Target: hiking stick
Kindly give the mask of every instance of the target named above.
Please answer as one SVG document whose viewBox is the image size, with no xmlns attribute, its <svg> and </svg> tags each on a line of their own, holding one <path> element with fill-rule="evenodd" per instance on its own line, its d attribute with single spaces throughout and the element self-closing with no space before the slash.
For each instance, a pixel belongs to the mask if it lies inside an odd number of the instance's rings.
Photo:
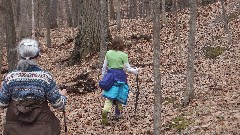
<svg viewBox="0 0 240 135">
<path fill-rule="evenodd" d="M 136 76 L 136 81 L 137 87 L 136 94 L 135 107 L 135 114 L 136 114 L 138 102 L 139 94 L 139 88 L 138 77 L 138 73 Z"/>
<path fill-rule="evenodd" d="M 64 104 L 63 110 L 64 122 L 65 131 L 65 135 L 69 134 L 68 133 L 67 130 L 66 117 L 65 110 L 65 106 Z"/>
<path fill-rule="evenodd" d="M 64 103 L 63 108 L 63 112 L 64 122 L 64 126 L 65 130 L 64 128 L 65 134 L 65 135 L 69 134 L 67 132 L 67 126 L 66 122 L 67 124 L 66 119 L 66 118 L 65 106 L 66 106 Z M 59 85 L 59 87 L 61 90 L 66 88 L 66 86 L 64 85 Z"/>
</svg>

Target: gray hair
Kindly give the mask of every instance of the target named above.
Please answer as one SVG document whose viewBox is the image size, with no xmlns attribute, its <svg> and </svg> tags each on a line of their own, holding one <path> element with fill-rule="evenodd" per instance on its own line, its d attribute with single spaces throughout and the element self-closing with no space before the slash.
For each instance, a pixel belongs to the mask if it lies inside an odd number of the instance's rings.
<svg viewBox="0 0 240 135">
<path fill-rule="evenodd" d="M 18 70 L 26 71 L 30 64 L 31 65 L 37 65 L 36 60 L 36 59 L 39 55 L 39 49 L 38 42 L 36 40 L 32 39 L 24 39 L 20 41 L 18 45 L 19 60 L 17 67 Z"/>
</svg>

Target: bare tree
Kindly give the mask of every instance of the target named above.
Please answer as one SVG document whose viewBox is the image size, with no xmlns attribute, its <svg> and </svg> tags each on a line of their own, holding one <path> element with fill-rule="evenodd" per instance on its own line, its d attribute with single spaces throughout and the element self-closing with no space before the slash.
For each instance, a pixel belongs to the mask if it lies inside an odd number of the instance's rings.
<svg viewBox="0 0 240 135">
<path fill-rule="evenodd" d="M 3 2 L 4 7 L 6 7 L 5 18 L 5 25 L 6 39 L 7 53 L 8 69 L 10 71 L 11 71 L 16 67 L 17 61 L 16 42 L 16 34 L 14 22 L 13 11 L 12 6 L 12 2 L 9 0 L 4 0 L 4 4 Z"/>
<path fill-rule="evenodd" d="M 91 54 L 95 54 L 93 53 L 99 52 L 100 48 L 100 10 L 101 4 L 100 6 L 100 1 L 92 0 L 80 0 L 80 8 L 79 6 L 80 12 L 80 22 L 79 33 L 78 31 L 77 36 L 75 39 L 75 44 L 73 52 L 71 55 L 70 62 L 69 64 L 71 65 L 79 63 L 83 59 L 88 55 Z M 106 27 L 107 31 L 110 33 L 109 27 Z M 106 34 L 109 35 L 111 34 Z"/>
<path fill-rule="evenodd" d="M 20 18 L 19 31 L 18 40 L 21 40 L 22 38 L 31 37 L 32 33 L 31 14 L 31 2 L 30 2 L 27 0 L 21 0 L 20 3 Z"/>
<path fill-rule="evenodd" d="M 68 27 L 72 27 L 72 18 L 70 10 L 70 6 L 68 0 L 64 0 L 65 7 L 67 16 L 67 25 Z"/>
<path fill-rule="evenodd" d="M 57 14 L 58 0 L 46 0 L 50 2 L 50 5 L 47 6 L 50 6 L 49 11 L 49 24 L 50 22 L 49 26 L 50 24 L 50 29 L 53 29 L 58 27 L 57 18 Z"/>
<path fill-rule="evenodd" d="M 109 24 L 108 23 L 108 12 L 107 1 L 109 0 L 101 0 L 100 2 L 101 6 L 100 15 L 101 15 L 100 22 L 100 28 L 101 26 L 100 31 L 101 39 L 100 46 L 100 50 L 99 63 L 99 67 L 102 66 L 104 59 L 105 54 L 107 50 L 108 42 L 108 38 L 107 40 L 108 36 L 108 30 L 107 32 Z"/>
<path fill-rule="evenodd" d="M 179 25 L 178 10 L 178 0 L 173 0 L 174 13 L 175 17 L 175 24 L 176 32 L 177 40 L 177 44 L 179 48 L 180 59 L 181 57 L 182 59 L 182 49 L 180 41 L 180 34 Z"/>
<path fill-rule="evenodd" d="M 35 5 L 34 7 L 35 3 L 34 5 L 34 0 L 32 0 L 32 38 L 36 39 L 35 38 L 35 11 L 34 13 L 35 7 L 34 9 Z"/>
<path fill-rule="evenodd" d="M 167 21 L 166 16 L 166 3 L 165 2 L 167 1 L 163 0 L 162 1 L 162 18 L 164 25 Z"/>
<path fill-rule="evenodd" d="M 46 0 L 45 2 L 44 0 L 44 8 L 45 6 L 44 10 L 45 8 L 44 16 L 45 24 L 44 24 L 47 29 L 47 46 L 50 47 L 51 47 L 51 42 L 50 27 L 50 8 L 49 10 L 50 6 L 50 0 Z"/>
<path fill-rule="evenodd" d="M 2 71 L 2 67 L 3 55 L 3 50 L 4 36 L 4 30 L 5 32 L 4 27 L 4 19 L 0 19 L 0 44 L 1 42 L 0 49 L 0 73 Z M 2 4 L 3 6 L 3 0 L 0 0 L 0 18 L 4 18 L 4 11 L 5 11 L 4 7 L 1 7 Z M 2 77 L 1 75 L 0 77 Z"/>
<path fill-rule="evenodd" d="M 160 135 L 161 123 L 161 110 L 162 104 L 161 106 L 162 100 L 161 84 L 160 67 L 160 1 L 158 0 L 154 0 L 154 4 L 155 2 L 153 9 L 154 13 L 153 24 L 153 39 L 154 53 L 153 62 L 154 68 L 153 66 L 154 84 L 154 135 Z"/>
<path fill-rule="evenodd" d="M 222 9 L 222 16 L 224 23 L 224 29 L 226 34 L 227 34 L 228 40 L 228 44 L 230 47 L 232 43 L 232 39 L 228 24 L 228 19 L 226 15 L 226 11 L 224 5 L 224 1 L 222 0 L 220 0 Z"/>
<path fill-rule="evenodd" d="M 129 11 L 128 9 L 129 13 L 127 14 L 129 15 L 128 18 L 132 19 L 137 17 L 137 1 L 135 0 L 128 0 Z"/>
<path fill-rule="evenodd" d="M 72 9 L 71 7 L 72 21 L 73 27 L 77 27 L 78 23 L 78 12 L 79 8 L 78 10 L 79 4 L 79 0 L 71 0 Z"/>
<path fill-rule="evenodd" d="M 109 0 L 110 4 L 109 2 L 109 7 L 110 19 L 115 19 L 115 15 L 114 4 L 114 0 Z"/>
<path fill-rule="evenodd" d="M 195 52 L 195 46 L 196 26 L 197 8 L 197 1 L 195 0 L 190 0 L 190 17 L 189 24 L 190 28 L 189 33 L 188 53 L 187 64 L 187 72 L 186 79 L 187 77 L 186 84 L 186 90 L 184 94 L 183 102 L 183 106 L 185 106 L 189 105 L 190 99 L 194 98 L 194 70 Z"/>
<path fill-rule="evenodd" d="M 120 31 L 121 27 L 121 21 L 120 8 L 120 1 L 118 0 L 116 0 L 117 6 L 117 30 Z"/>
</svg>

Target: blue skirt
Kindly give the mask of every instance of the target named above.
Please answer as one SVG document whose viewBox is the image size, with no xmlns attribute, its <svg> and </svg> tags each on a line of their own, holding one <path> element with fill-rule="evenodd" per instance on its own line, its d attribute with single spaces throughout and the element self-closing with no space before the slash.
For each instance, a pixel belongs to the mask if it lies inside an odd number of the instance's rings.
<svg viewBox="0 0 240 135">
<path fill-rule="evenodd" d="M 113 86 L 107 91 L 104 90 L 103 93 L 103 97 L 107 98 L 111 100 L 116 100 L 121 103 L 125 105 L 127 104 L 127 102 L 129 91 L 129 87 L 125 82 L 121 82 L 117 81 L 119 82 L 115 82 Z"/>
</svg>

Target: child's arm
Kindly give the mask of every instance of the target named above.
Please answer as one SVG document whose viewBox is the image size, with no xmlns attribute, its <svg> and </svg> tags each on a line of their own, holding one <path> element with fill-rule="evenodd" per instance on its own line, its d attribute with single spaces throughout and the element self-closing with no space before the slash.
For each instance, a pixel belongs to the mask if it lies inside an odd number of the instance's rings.
<svg viewBox="0 0 240 135">
<path fill-rule="evenodd" d="M 106 73 L 107 69 L 107 65 L 108 61 L 107 61 L 106 57 L 105 57 L 102 69 L 102 78 Z"/>
<path fill-rule="evenodd" d="M 138 74 L 138 68 L 132 68 L 129 63 L 126 63 L 124 66 L 127 72 L 135 74 Z"/>
</svg>

